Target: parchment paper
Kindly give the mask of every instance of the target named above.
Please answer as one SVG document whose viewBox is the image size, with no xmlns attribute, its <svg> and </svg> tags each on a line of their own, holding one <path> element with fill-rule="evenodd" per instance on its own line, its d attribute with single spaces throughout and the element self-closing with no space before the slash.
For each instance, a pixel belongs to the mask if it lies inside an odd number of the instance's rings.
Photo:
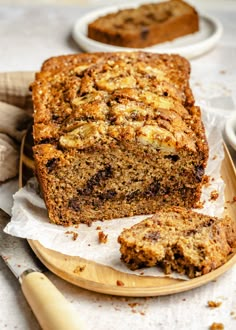
<svg viewBox="0 0 236 330">
<path fill-rule="evenodd" d="M 58 251 L 67 255 L 78 256 L 101 264 L 110 266 L 115 269 L 121 271 L 139 275 L 164 276 L 163 271 L 156 267 L 134 271 L 130 271 L 120 260 L 119 244 L 117 242 L 117 238 L 123 228 L 128 228 L 148 216 L 138 216 L 101 222 L 101 221 L 94 222 L 91 227 L 81 224 L 79 226 L 65 227 L 49 223 L 46 208 L 44 202 L 40 197 L 38 193 L 38 184 L 35 178 L 32 178 L 25 187 L 19 190 L 14 196 L 14 203 L 12 211 L 12 218 L 4 231 L 10 234 L 28 239 L 37 240 L 47 248 Z M 221 163 L 224 156 L 221 129 L 217 118 L 210 113 L 203 111 L 203 121 L 205 125 L 208 141 L 210 148 L 210 154 L 206 173 L 210 178 L 209 184 L 203 189 L 201 199 L 204 207 L 196 211 L 213 216 L 222 216 L 224 209 L 224 190 L 225 186 L 220 174 Z M 99 243 L 98 234 L 101 229 L 108 238 L 107 244 Z M 215 200 L 211 199 L 211 191 L 217 191 L 220 196 Z M 187 277 L 173 273 L 172 277 L 187 279 Z M 79 234 L 74 241 L 74 233 Z M 99 231 L 96 227 L 102 227 Z"/>
</svg>

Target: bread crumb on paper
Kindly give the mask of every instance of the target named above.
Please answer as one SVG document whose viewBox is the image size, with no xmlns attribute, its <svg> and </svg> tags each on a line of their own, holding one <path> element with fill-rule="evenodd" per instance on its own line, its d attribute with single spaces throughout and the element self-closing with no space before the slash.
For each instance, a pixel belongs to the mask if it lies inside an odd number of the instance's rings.
<svg viewBox="0 0 236 330">
<path fill-rule="evenodd" d="M 213 190 L 210 195 L 210 200 L 211 200 L 215 201 L 219 196 L 219 192 L 217 190 Z"/>
<path fill-rule="evenodd" d="M 207 306 L 208 304 L 208 307 L 212 308 L 216 308 L 221 306 L 222 304 L 222 302 L 218 301 L 208 301 Z"/>
<path fill-rule="evenodd" d="M 103 231 L 99 231 L 98 233 L 98 237 L 99 243 L 103 243 L 103 244 L 107 243 L 108 239 L 108 233 L 106 236 L 106 233 L 105 235 Z"/>
<path fill-rule="evenodd" d="M 65 234 L 68 235 L 66 234 L 71 234 L 72 236 L 72 240 L 76 241 L 75 240 L 77 239 L 78 235 L 78 233 L 73 231 L 66 231 Z"/>
<path fill-rule="evenodd" d="M 211 330 L 223 330 L 224 329 L 224 325 L 221 323 L 217 323 L 216 322 L 212 323 L 212 325 L 208 328 Z"/>
</svg>

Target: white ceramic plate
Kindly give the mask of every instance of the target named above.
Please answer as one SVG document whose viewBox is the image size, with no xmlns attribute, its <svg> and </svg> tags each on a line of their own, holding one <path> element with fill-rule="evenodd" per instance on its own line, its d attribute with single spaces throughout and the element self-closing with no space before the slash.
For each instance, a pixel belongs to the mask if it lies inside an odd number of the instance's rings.
<svg viewBox="0 0 236 330">
<path fill-rule="evenodd" d="M 236 114 L 231 115 L 226 121 L 225 126 L 225 134 L 226 136 L 228 141 L 233 149 L 236 150 Z"/>
<path fill-rule="evenodd" d="M 188 58 L 189 59 L 201 55 L 214 47 L 221 37 L 223 30 L 221 23 L 217 19 L 210 16 L 202 15 L 200 17 L 200 30 L 193 34 L 178 38 L 173 41 L 160 44 L 140 49 L 121 47 L 110 45 L 93 40 L 87 37 L 87 28 L 88 24 L 97 18 L 111 12 L 115 12 L 121 9 L 128 8 L 132 5 L 124 5 L 122 6 L 107 7 L 102 9 L 93 11 L 79 18 L 75 23 L 72 33 L 74 39 L 81 49 L 87 52 L 97 52 L 130 51 L 138 50 L 149 51 L 155 53 L 177 53 Z"/>
</svg>

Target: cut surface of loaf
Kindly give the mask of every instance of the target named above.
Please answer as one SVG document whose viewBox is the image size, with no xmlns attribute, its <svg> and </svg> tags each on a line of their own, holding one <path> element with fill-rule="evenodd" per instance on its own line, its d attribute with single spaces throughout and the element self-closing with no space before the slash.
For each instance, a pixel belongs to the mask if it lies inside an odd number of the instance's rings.
<svg viewBox="0 0 236 330">
<path fill-rule="evenodd" d="M 141 52 L 133 53 L 80 54 L 53 58 L 46 61 L 32 86 L 34 109 L 34 121 L 33 132 L 35 145 L 33 149 L 37 175 L 48 211 L 50 220 L 58 224 L 68 224 L 124 217 L 140 214 L 152 214 L 160 205 L 171 204 L 192 207 L 198 202 L 201 194 L 202 180 L 208 156 L 208 147 L 199 107 L 194 105 L 194 100 L 189 84 L 190 67 L 188 61 L 177 55 L 153 54 Z"/>
<path fill-rule="evenodd" d="M 121 259 L 133 270 L 144 267 L 150 267 L 158 265 L 163 267 L 166 274 L 176 271 L 182 274 L 186 274 L 191 278 L 206 274 L 224 264 L 227 260 L 228 256 L 236 245 L 236 224 L 230 217 L 226 216 L 222 219 L 201 214 L 179 207 L 173 207 L 169 208 L 164 208 L 156 213 L 153 217 L 144 220 L 128 229 L 124 229 L 117 240 L 120 243 Z"/>
<path fill-rule="evenodd" d="M 185 2 L 180 0 L 171 0 L 158 3 L 143 4 L 136 8 L 122 9 L 117 12 L 111 13 L 101 17 L 88 24 L 88 37 L 97 41 L 117 46 L 135 48 L 142 48 L 169 41 L 179 37 L 197 32 L 199 29 L 199 19 L 197 11 L 191 6 Z"/>
</svg>

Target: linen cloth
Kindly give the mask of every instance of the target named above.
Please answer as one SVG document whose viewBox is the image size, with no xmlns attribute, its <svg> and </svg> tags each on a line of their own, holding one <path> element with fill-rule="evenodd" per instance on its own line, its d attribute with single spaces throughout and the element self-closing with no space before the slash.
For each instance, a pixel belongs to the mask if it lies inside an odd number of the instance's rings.
<svg viewBox="0 0 236 330">
<path fill-rule="evenodd" d="M 0 203 L 0 207 L 9 214 L 12 202 L 11 197 L 17 188 L 17 181 L 19 158 L 20 145 L 21 139 L 27 128 L 31 120 L 32 114 L 32 109 L 31 96 L 29 90 L 29 86 L 34 78 L 34 72 L 9 72 L 7 73 L 0 73 L 0 193 L 8 192 L 8 200 L 1 198 Z"/>
</svg>

